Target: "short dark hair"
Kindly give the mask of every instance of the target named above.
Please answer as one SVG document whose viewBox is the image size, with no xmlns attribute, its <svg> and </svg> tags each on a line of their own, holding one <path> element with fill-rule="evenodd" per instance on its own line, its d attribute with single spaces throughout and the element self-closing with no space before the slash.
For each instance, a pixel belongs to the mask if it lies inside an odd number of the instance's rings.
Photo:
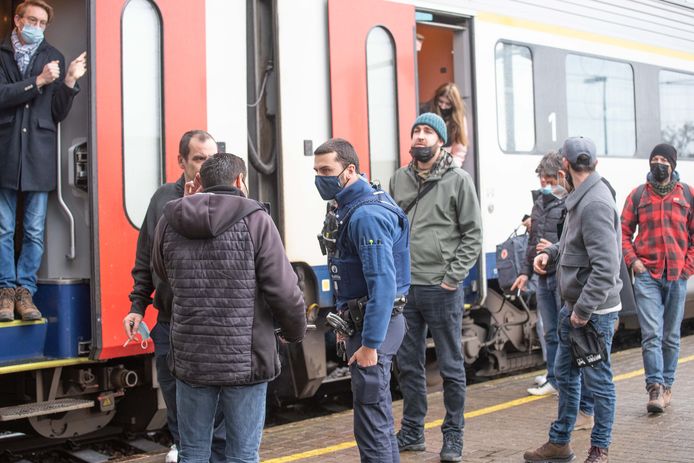
<svg viewBox="0 0 694 463">
<path fill-rule="evenodd" d="M 179 143 L 179 153 L 186 161 L 190 152 L 190 143 L 192 139 L 196 139 L 201 142 L 205 142 L 210 139 L 214 141 L 214 138 L 206 131 L 197 129 L 195 130 L 191 130 L 184 133 Z"/>
<path fill-rule="evenodd" d="M 587 154 L 581 153 L 577 158 L 575 163 L 569 162 L 572 169 L 577 172 L 586 172 L 590 173 L 595 171 L 597 163 L 597 160 L 591 160 L 591 157 Z"/>
<path fill-rule="evenodd" d="M 535 172 L 540 176 L 545 176 L 555 178 L 559 175 L 558 174 L 562 169 L 562 162 L 563 156 L 557 151 L 552 150 L 545 154 L 541 160 Z"/>
<path fill-rule="evenodd" d="M 15 11 L 15 15 L 20 17 L 24 16 L 26 10 L 29 6 L 33 6 L 41 8 L 45 10 L 47 14 L 47 23 L 51 22 L 54 12 L 53 8 L 49 4 L 42 0 L 25 0 L 17 5 Z"/>
<path fill-rule="evenodd" d="M 353 164 L 357 173 L 360 173 L 359 166 L 359 158 L 352 144 L 347 140 L 340 138 L 332 138 L 323 143 L 314 151 L 314 155 L 322 155 L 334 152 L 336 153 L 338 161 L 344 169 L 349 165 Z"/>
<path fill-rule="evenodd" d="M 201 182 L 203 189 L 206 189 L 217 186 L 231 186 L 241 173 L 245 177 L 247 173 L 246 165 L 243 159 L 233 154 L 227 153 L 217 153 L 210 157 L 202 164 L 200 172 Z"/>
</svg>

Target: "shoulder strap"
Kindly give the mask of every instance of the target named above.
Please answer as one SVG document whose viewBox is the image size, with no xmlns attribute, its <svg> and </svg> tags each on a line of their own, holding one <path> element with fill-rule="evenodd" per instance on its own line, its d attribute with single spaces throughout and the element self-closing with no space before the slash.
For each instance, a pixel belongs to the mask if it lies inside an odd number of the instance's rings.
<svg viewBox="0 0 694 463">
<path fill-rule="evenodd" d="M 638 218 L 638 207 L 646 187 L 646 184 L 640 184 L 635 191 L 633 196 L 632 197 L 632 210 L 634 215 Z"/>
<path fill-rule="evenodd" d="M 690 205 L 690 209 L 694 211 L 694 206 L 692 194 L 689 185 L 683 182 L 680 182 L 681 186 L 682 184 L 684 196 L 686 200 Z"/>
<path fill-rule="evenodd" d="M 424 197 L 434 187 L 437 182 L 433 181 L 425 184 L 424 188 L 420 189 L 420 190 L 416 198 L 407 205 L 403 210 L 405 214 L 408 214 L 411 209 L 416 205 L 418 201 Z"/>
</svg>

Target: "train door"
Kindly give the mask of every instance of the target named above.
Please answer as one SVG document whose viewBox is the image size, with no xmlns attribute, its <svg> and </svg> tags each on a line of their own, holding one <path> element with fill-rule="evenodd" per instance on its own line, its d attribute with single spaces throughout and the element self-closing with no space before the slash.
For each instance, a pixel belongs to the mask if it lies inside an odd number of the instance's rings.
<svg viewBox="0 0 694 463">
<path fill-rule="evenodd" d="M 91 41 L 93 98 L 91 108 L 89 184 L 91 197 L 93 272 L 92 278 L 93 336 L 92 357 L 104 359 L 145 352 L 137 342 L 124 347 L 122 320 L 131 305 L 128 296 L 133 285 L 130 272 L 133 267 L 137 237 L 152 193 L 164 182 L 175 181 L 182 173 L 177 163 L 178 141 L 184 132 L 193 128 L 206 128 L 207 100 L 206 96 L 205 1 L 145 0 L 92 0 L 90 4 L 92 27 Z M 149 310 L 145 320 L 150 328 L 155 324 L 156 310 Z"/>
<path fill-rule="evenodd" d="M 462 165 L 475 179 L 476 175 L 474 128 L 473 68 L 471 34 L 471 23 L 469 18 L 419 10 L 416 14 L 417 50 L 417 87 L 420 112 L 434 109 L 436 91 L 446 84 L 454 84 L 462 102 L 464 133 L 464 141 L 468 150 Z"/>
<path fill-rule="evenodd" d="M 409 162 L 410 128 L 417 114 L 415 70 L 415 11 L 413 6 L 378 0 L 328 0 L 331 98 L 332 104 L 332 127 L 333 137 L 342 137 L 351 141 L 360 157 L 360 167 L 363 172 L 386 187 L 393 172 L 399 167 Z"/>
</svg>

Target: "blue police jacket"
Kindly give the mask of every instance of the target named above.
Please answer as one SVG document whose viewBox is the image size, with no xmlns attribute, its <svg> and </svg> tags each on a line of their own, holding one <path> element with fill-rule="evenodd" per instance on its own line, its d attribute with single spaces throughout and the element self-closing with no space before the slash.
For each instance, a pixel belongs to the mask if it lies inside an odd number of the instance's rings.
<svg viewBox="0 0 694 463">
<path fill-rule="evenodd" d="M 364 317 L 362 335 L 362 345 L 377 349 L 385 339 L 396 296 L 407 295 L 410 283 L 409 227 L 406 215 L 386 192 L 373 187 L 363 178 L 342 190 L 336 195 L 338 228 L 335 254 L 329 258 L 329 268 L 336 292 L 338 309 L 343 310 L 349 300 L 368 296 Z"/>
</svg>

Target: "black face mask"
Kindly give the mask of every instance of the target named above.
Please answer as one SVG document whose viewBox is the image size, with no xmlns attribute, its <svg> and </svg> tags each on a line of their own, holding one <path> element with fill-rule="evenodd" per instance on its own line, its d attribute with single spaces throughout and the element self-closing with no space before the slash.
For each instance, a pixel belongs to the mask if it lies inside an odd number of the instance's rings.
<svg viewBox="0 0 694 463">
<path fill-rule="evenodd" d="M 451 108 L 443 109 L 439 108 L 441 115 L 443 118 L 447 118 L 451 116 L 453 111 L 453 110 L 452 106 Z"/>
<path fill-rule="evenodd" d="M 655 181 L 662 182 L 668 179 L 669 175 L 669 164 L 654 163 L 650 163 L 650 171 Z"/>
<path fill-rule="evenodd" d="M 417 161 L 424 163 L 428 162 L 430 160 L 434 157 L 435 151 L 435 146 L 425 146 L 423 147 L 411 147 L 410 152 L 411 156 Z"/>
</svg>

